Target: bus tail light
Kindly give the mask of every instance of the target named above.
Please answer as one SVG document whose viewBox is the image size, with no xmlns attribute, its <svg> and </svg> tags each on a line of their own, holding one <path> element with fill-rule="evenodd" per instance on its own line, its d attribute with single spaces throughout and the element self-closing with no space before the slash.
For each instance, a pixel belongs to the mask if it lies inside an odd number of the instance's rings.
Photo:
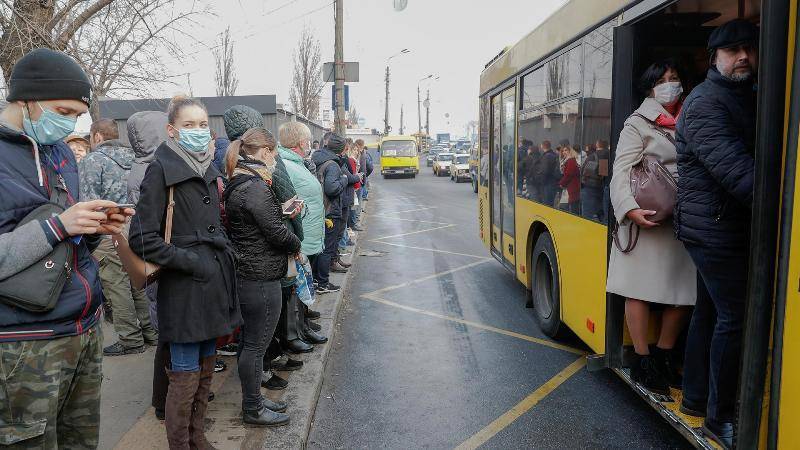
<svg viewBox="0 0 800 450">
<path fill-rule="evenodd" d="M 595 333 L 595 324 L 591 319 L 587 318 L 586 321 L 586 326 L 588 330 L 592 333 Z"/>
</svg>

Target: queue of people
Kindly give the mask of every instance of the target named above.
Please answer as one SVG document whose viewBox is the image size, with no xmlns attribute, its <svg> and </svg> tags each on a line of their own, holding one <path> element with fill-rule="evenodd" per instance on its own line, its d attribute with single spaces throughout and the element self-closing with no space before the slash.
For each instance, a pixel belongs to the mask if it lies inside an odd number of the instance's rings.
<svg viewBox="0 0 800 450">
<path fill-rule="evenodd" d="M 320 149 L 307 126 L 297 121 L 281 125 L 277 138 L 265 128 L 262 115 L 245 105 L 236 105 L 224 114 L 227 139 L 211 134 L 207 110 L 199 100 L 181 96 L 173 98 L 166 111 L 144 111 L 133 114 L 127 122 L 129 146 L 121 140 L 115 121 L 101 118 L 92 124 L 88 138 L 73 135 L 77 117 L 87 112 L 91 101 L 91 81 L 77 63 L 62 52 L 38 48 L 18 60 L 8 81 L 8 104 L 0 114 L 0 264 L 0 350 L 4 362 L 14 360 L 15 370 L 0 372 L 0 402 L 12 406 L 0 412 L 4 444 L 32 447 L 97 447 L 102 358 L 143 352 L 147 346 L 156 346 L 152 399 L 158 417 L 164 419 L 170 448 L 212 448 L 203 432 L 214 372 L 221 370 L 216 353 L 220 345 L 235 349 L 242 389 L 242 421 L 263 427 L 288 424 L 287 403 L 271 401 L 261 394 L 261 388 L 282 389 L 288 384 L 273 371 L 301 369 L 303 363 L 290 355 L 312 351 L 327 340 L 315 320 L 321 315 L 310 308 L 318 296 L 341 289 L 330 282 L 329 271 L 346 271 L 349 266 L 340 247 L 346 229 L 359 230 L 361 188 L 368 174 L 363 145 L 328 132 Z M 143 289 L 134 288 L 115 247 L 124 239 L 136 256 L 158 267 L 158 278 Z M 106 303 L 119 341 L 103 349 L 100 328 Z M 9 291 L 24 292 L 11 304 Z"/>
</svg>

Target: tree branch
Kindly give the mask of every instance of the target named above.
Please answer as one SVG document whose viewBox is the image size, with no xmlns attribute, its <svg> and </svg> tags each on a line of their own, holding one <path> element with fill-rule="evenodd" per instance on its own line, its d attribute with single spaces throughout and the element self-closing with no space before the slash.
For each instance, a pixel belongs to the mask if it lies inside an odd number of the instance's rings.
<svg viewBox="0 0 800 450">
<path fill-rule="evenodd" d="M 65 19 L 74 8 L 80 3 L 81 3 L 87 0 L 69 0 L 62 8 L 55 13 L 53 17 L 48 24 L 48 29 L 55 29 L 58 24 Z"/>
<path fill-rule="evenodd" d="M 65 28 L 61 33 L 56 41 L 60 48 L 65 48 L 68 42 L 80 27 L 84 25 L 89 19 L 101 10 L 112 3 L 115 0 L 96 0 L 95 3 L 88 7 L 69 24 Z"/>
</svg>

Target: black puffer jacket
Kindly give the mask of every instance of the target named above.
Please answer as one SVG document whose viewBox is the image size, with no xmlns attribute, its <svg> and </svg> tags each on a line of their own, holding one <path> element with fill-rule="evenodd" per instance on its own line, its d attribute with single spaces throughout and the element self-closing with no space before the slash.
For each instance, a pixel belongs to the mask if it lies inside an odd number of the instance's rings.
<svg viewBox="0 0 800 450">
<path fill-rule="evenodd" d="M 225 192 L 227 218 L 229 223 L 228 230 L 238 258 L 237 276 L 249 280 L 278 280 L 284 277 L 287 271 L 287 258 L 289 254 L 299 252 L 301 244 L 300 239 L 287 228 L 282 219 L 281 207 L 272 189 L 260 176 L 248 172 L 244 163 L 240 161 L 237 171 L 229 182 Z M 257 162 L 247 162 L 251 168 L 257 169 Z"/>
<path fill-rule="evenodd" d="M 746 248 L 749 244 L 750 219 L 753 194 L 754 166 L 753 154 L 756 128 L 756 93 L 752 82 L 734 82 L 725 78 L 713 68 L 708 71 L 707 79 L 693 90 L 685 101 L 676 129 L 678 161 L 678 194 L 674 220 L 677 238 L 684 242 L 711 247 Z"/>
</svg>

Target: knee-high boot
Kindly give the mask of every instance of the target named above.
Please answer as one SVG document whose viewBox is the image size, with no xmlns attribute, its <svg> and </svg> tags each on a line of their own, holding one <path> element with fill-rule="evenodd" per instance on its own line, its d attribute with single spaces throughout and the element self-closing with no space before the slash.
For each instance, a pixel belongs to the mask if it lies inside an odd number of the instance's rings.
<svg viewBox="0 0 800 450">
<path fill-rule="evenodd" d="M 151 402 L 156 411 L 156 415 L 163 417 L 169 383 L 169 378 L 167 374 L 167 370 L 169 366 L 170 358 L 169 343 L 159 341 L 155 352 L 154 359 L 152 393 L 152 398 Z"/>
<path fill-rule="evenodd" d="M 194 396 L 191 418 L 189 426 L 190 436 L 190 444 L 192 449 L 205 450 L 215 449 L 207 440 L 204 433 L 205 419 L 208 406 L 209 396 L 213 376 L 216 357 L 213 355 L 201 359 L 201 367 L 198 386 Z"/>
<path fill-rule="evenodd" d="M 190 450 L 190 423 L 195 395 L 197 391 L 200 378 L 201 371 L 190 372 L 174 371 L 168 370 L 169 384 L 166 400 L 166 416 L 165 425 L 170 450 Z"/>
<path fill-rule="evenodd" d="M 321 344 L 326 343 L 328 339 L 314 331 L 308 324 L 305 315 L 306 306 L 297 299 L 296 318 L 296 322 L 299 333 L 302 339 L 307 342 L 313 344 Z"/>
<path fill-rule="evenodd" d="M 301 326 L 298 320 L 298 300 L 296 295 L 290 294 L 287 300 L 286 307 L 282 311 L 282 315 L 285 310 L 286 321 L 285 319 L 286 339 L 284 345 L 284 349 L 290 353 L 306 353 L 312 351 L 314 347 L 302 339 L 303 338 Z"/>
</svg>

